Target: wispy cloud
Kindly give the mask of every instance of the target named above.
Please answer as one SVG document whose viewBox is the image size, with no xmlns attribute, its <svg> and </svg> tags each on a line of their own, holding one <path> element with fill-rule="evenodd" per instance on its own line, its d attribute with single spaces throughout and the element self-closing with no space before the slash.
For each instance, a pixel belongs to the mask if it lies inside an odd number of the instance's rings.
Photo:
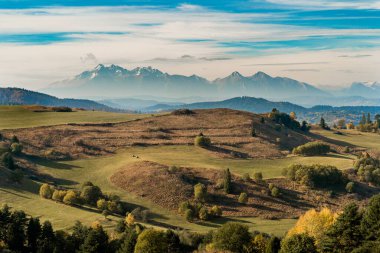
<svg viewBox="0 0 380 253">
<path fill-rule="evenodd" d="M 96 62 L 121 64 L 127 67 L 135 67 L 140 64 L 153 63 L 156 67 L 172 73 L 199 74 L 209 78 L 222 76 L 234 70 L 252 72 L 252 67 L 257 67 L 275 74 L 288 74 L 297 79 L 301 79 L 313 83 L 313 79 L 323 84 L 329 81 L 340 84 L 362 78 L 354 70 L 365 66 L 376 67 L 374 63 L 380 54 L 380 24 L 379 11 L 369 11 L 360 9 L 340 11 L 313 10 L 326 1 L 319 0 L 315 3 L 297 0 L 292 5 L 290 0 L 271 1 L 253 0 L 257 4 L 273 7 L 273 11 L 260 9 L 249 8 L 250 2 L 221 1 L 225 6 L 238 5 L 247 7 L 244 12 L 226 8 L 217 8 L 219 1 L 208 1 L 201 6 L 192 2 L 184 3 L 176 1 L 175 4 L 124 6 L 44 7 L 38 8 L 0 9 L 0 83 L 4 85 L 16 82 L 42 86 L 61 78 L 66 78 L 79 72 Z M 337 68 L 337 64 L 344 65 L 340 68 L 351 69 L 354 73 L 342 77 L 329 75 L 330 71 Z M 325 4 L 331 6 L 338 6 L 337 2 L 342 2 L 342 8 L 359 8 L 358 3 L 352 2 L 343 6 L 343 1 L 336 1 Z M 371 78 L 380 79 L 378 71 L 373 71 Z M 36 78 L 32 80 L 25 73 L 35 73 Z M 111 0 L 109 5 L 117 5 L 116 1 Z M 296 66 L 286 69 L 282 66 Z M 313 11 L 307 11 L 309 5 Z M 292 6 L 301 6 L 298 10 Z M 376 4 L 373 0 L 371 6 Z"/>
</svg>

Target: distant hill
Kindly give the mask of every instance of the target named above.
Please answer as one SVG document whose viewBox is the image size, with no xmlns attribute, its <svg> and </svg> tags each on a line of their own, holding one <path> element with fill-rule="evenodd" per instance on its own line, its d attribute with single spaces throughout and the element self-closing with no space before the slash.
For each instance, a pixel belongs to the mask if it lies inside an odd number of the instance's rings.
<svg viewBox="0 0 380 253">
<path fill-rule="evenodd" d="M 37 92 L 32 91 L 18 88 L 0 88 L 0 105 L 31 105 L 54 106 L 64 106 L 74 108 L 82 108 L 88 110 L 96 110 L 111 111 L 115 111 L 115 109 L 99 103 L 90 100 L 76 99 L 60 99 L 56 97 Z"/>
<path fill-rule="evenodd" d="M 287 102 L 273 102 L 262 98 L 246 97 L 236 97 L 231 99 L 221 101 L 213 102 L 203 102 L 173 106 L 164 104 L 160 104 L 150 107 L 145 108 L 146 111 L 161 111 L 178 109 L 182 108 L 195 109 L 201 109 L 224 108 L 247 111 L 252 112 L 259 113 L 263 113 L 271 111 L 274 107 L 281 111 L 289 113 L 293 111 L 300 112 L 305 112 L 308 110 L 301 106 Z"/>
<path fill-rule="evenodd" d="M 177 105 L 157 104 L 157 105 L 145 108 L 145 111 L 169 111 L 182 108 L 195 109 L 203 109 L 224 108 L 247 111 L 257 113 L 263 113 L 271 111 L 274 108 L 286 113 L 295 112 L 299 120 L 306 120 L 312 123 L 318 123 L 321 117 L 324 117 L 328 123 L 331 123 L 338 119 L 344 118 L 348 121 L 352 121 L 355 123 L 359 122 L 363 113 L 370 113 L 373 118 L 376 114 L 380 114 L 380 106 L 345 106 L 337 107 L 321 105 L 308 108 L 287 102 L 273 102 L 262 98 L 246 97 L 236 97 L 231 99 L 214 102 L 205 102 Z"/>
<path fill-rule="evenodd" d="M 54 83 L 47 88 L 43 92 L 59 96 L 71 96 L 74 94 L 81 96 L 99 96 L 99 94 L 105 97 L 128 97 L 138 95 L 149 95 L 171 97 L 192 96 L 201 96 L 205 97 L 210 96 L 226 97 L 239 96 L 250 96 L 272 98 L 281 98 L 299 96 L 328 96 L 329 94 L 311 85 L 288 78 L 280 77 L 272 77 L 262 72 L 259 72 L 251 76 L 244 76 L 237 72 L 234 72 L 229 76 L 211 81 L 196 75 L 187 76 L 181 75 L 172 75 L 150 67 L 140 67 L 130 70 L 114 65 L 107 66 L 100 64 L 96 68 L 82 73 L 70 79 Z"/>
</svg>

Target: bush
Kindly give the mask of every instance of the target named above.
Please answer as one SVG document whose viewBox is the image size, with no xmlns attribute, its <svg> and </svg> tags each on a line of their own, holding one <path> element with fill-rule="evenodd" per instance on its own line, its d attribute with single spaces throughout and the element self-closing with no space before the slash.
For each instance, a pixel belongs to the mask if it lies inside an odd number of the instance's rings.
<svg viewBox="0 0 380 253">
<path fill-rule="evenodd" d="M 263 176 L 261 172 L 255 172 L 253 175 L 254 180 L 257 182 L 261 182 L 263 180 Z"/>
<path fill-rule="evenodd" d="M 53 194 L 53 190 L 54 190 L 51 186 L 45 183 L 46 184 L 42 184 L 39 190 L 39 195 L 43 198 L 47 199 L 51 199 Z"/>
<path fill-rule="evenodd" d="M 216 230 L 212 238 L 212 242 L 218 250 L 236 252 L 244 252 L 243 249 L 250 243 L 251 237 L 247 226 L 238 223 L 228 222 Z"/>
<path fill-rule="evenodd" d="M 202 134 L 201 134 L 197 136 L 196 136 L 194 141 L 194 145 L 196 146 L 203 147 L 208 147 L 211 145 L 211 141 L 210 138 L 207 137 Z"/>
<path fill-rule="evenodd" d="M 214 217 L 218 217 L 222 216 L 222 209 L 219 207 L 215 205 L 215 206 L 212 207 L 210 211 L 210 215 L 212 215 Z"/>
<path fill-rule="evenodd" d="M 54 190 L 52 197 L 53 200 L 57 201 L 62 202 L 67 193 L 67 191 L 63 190 L 56 190 L 58 189 Z"/>
<path fill-rule="evenodd" d="M 357 173 L 362 181 L 368 182 L 372 183 L 376 185 L 380 185 L 380 160 L 370 157 L 366 152 L 366 154 L 362 156 L 355 162 L 354 167 L 356 169 Z"/>
<path fill-rule="evenodd" d="M 192 222 L 193 221 L 195 217 L 194 212 L 192 209 L 186 209 L 185 212 L 185 218 L 188 222 Z"/>
<path fill-rule="evenodd" d="M 10 170 L 14 170 L 15 168 L 15 166 L 13 158 L 11 154 L 12 153 L 7 152 L 5 153 L 1 156 L 1 161 L 4 166 L 8 169 Z"/>
<path fill-rule="evenodd" d="M 23 146 L 21 144 L 17 143 L 12 143 L 11 146 L 11 152 L 15 154 L 20 154 L 22 152 L 23 148 Z"/>
<path fill-rule="evenodd" d="M 17 136 L 13 135 L 11 139 L 11 143 L 19 143 L 19 138 L 18 140 Z"/>
<path fill-rule="evenodd" d="M 238 200 L 239 203 L 246 204 L 248 201 L 248 197 L 247 193 L 243 192 L 242 192 L 239 197 Z"/>
<path fill-rule="evenodd" d="M 268 186 L 268 187 L 270 191 L 276 186 L 272 183 L 269 183 Z"/>
<path fill-rule="evenodd" d="M 283 175 L 289 179 L 300 183 L 307 186 L 325 188 L 325 187 L 338 186 L 346 183 L 347 179 L 346 178 L 341 171 L 334 166 L 316 165 L 308 165 L 294 164 L 283 170 Z"/>
<path fill-rule="evenodd" d="M 317 250 L 315 245 L 314 238 L 309 236 L 306 234 L 298 234 L 291 236 L 282 240 L 280 253 L 317 253 Z"/>
<path fill-rule="evenodd" d="M 242 180 L 246 182 L 250 181 L 251 178 L 250 177 L 249 173 L 244 173 L 242 176 Z"/>
<path fill-rule="evenodd" d="M 183 214 L 187 211 L 185 210 L 191 209 L 191 204 L 187 201 L 183 201 L 185 202 L 181 202 L 178 209 L 178 213 Z"/>
<path fill-rule="evenodd" d="M 293 149 L 293 154 L 298 155 L 312 156 L 319 155 L 324 155 L 330 152 L 330 146 L 326 144 L 319 142 L 310 142 L 303 145 L 297 147 Z"/>
<path fill-rule="evenodd" d="M 208 220 L 209 218 L 209 213 L 206 207 L 202 207 L 199 212 L 199 219 L 204 220 Z"/>
<path fill-rule="evenodd" d="M 195 112 L 191 110 L 187 109 L 179 109 L 172 112 L 173 115 L 191 115 L 195 114 Z"/>
<path fill-rule="evenodd" d="M 96 204 L 97 204 L 97 208 L 100 210 L 107 210 L 108 206 L 107 201 L 104 199 L 99 199 Z"/>
<path fill-rule="evenodd" d="M 275 187 L 273 187 L 271 191 L 271 195 L 274 197 L 276 197 L 276 198 L 280 196 L 280 192 L 279 188 Z"/>
<path fill-rule="evenodd" d="M 351 182 L 347 183 L 347 184 L 345 188 L 348 193 L 353 193 L 355 189 L 355 185 L 354 182 Z"/>
<path fill-rule="evenodd" d="M 79 199 L 77 195 L 73 190 L 69 190 L 63 199 L 63 202 L 66 204 L 71 205 L 75 205 L 80 203 Z"/>
<path fill-rule="evenodd" d="M 207 194 L 207 188 L 204 184 L 200 183 L 199 183 L 194 186 L 194 198 L 199 201 L 204 202 L 206 200 Z"/>
<path fill-rule="evenodd" d="M 95 206 L 98 199 L 102 197 L 103 197 L 103 195 L 99 187 L 97 186 L 83 186 L 82 189 L 80 196 L 83 200 L 85 203 L 90 205 Z"/>
<path fill-rule="evenodd" d="M 135 246 L 134 253 L 157 253 L 168 252 L 168 241 L 165 233 L 157 230 L 151 229 L 145 229 L 138 237 L 137 242 Z"/>
</svg>

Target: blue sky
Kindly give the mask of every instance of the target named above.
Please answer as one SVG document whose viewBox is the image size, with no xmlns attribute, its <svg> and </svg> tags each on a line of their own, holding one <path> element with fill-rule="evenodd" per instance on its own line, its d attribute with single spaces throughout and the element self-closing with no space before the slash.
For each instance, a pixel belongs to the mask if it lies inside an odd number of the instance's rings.
<svg viewBox="0 0 380 253">
<path fill-rule="evenodd" d="M 58 80 L 68 78 L 94 66 L 99 63 L 120 65 L 127 68 L 150 65 L 167 72 L 190 75 L 195 73 L 210 79 L 227 75 L 236 70 L 248 75 L 258 71 L 264 71 L 275 76 L 286 76 L 320 86 L 345 86 L 356 81 L 364 81 L 369 82 L 380 81 L 379 67 L 380 45 L 380 0 L 359 0 L 355 1 L 341 0 L 257 0 L 181 1 L 165 0 L 161 1 L 99 0 L 88 1 L 68 0 L 62 1 L 0 0 L 0 86 L 19 86 L 27 88 L 38 89 Z"/>
</svg>

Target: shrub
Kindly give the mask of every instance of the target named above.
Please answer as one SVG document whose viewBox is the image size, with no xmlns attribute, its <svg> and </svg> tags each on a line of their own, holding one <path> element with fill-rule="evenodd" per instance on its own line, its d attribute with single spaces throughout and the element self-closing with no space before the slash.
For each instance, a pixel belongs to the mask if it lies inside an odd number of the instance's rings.
<svg viewBox="0 0 380 253">
<path fill-rule="evenodd" d="M 13 158 L 11 154 L 12 153 L 7 152 L 5 153 L 1 156 L 1 161 L 4 166 L 8 169 L 10 170 L 14 170 L 15 168 L 15 166 Z"/>
<path fill-rule="evenodd" d="M 51 199 L 52 197 L 53 191 L 54 189 L 49 185 L 45 183 L 46 184 L 42 184 L 39 190 L 39 195 L 43 198 L 47 199 Z"/>
<path fill-rule="evenodd" d="M 191 115 L 195 114 L 195 112 L 189 109 L 180 109 L 173 111 L 172 114 L 175 115 Z"/>
<path fill-rule="evenodd" d="M 206 200 L 207 194 L 207 188 L 204 184 L 200 183 L 199 183 L 194 186 L 194 196 L 196 200 L 204 202 Z"/>
<path fill-rule="evenodd" d="M 125 219 L 125 223 L 129 226 L 133 226 L 135 223 L 135 218 L 133 214 L 132 213 L 128 213 Z"/>
<path fill-rule="evenodd" d="M 357 173 L 362 181 L 368 182 L 372 183 L 376 185 L 380 185 L 380 161 L 377 159 L 370 157 L 366 152 L 366 154 L 362 156 L 355 162 L 354 167 L 356 169 Z"/>
<path fill-rule="evenodd" d="M 97 186 L 83 186 L 82 189 L 80 196 L 83 200 L 87 204 L 95 206 L 98 199 L 102 197 L 103 195 L 99 187 Z"/>
<path fill-rule="evenodd" d="M 192 222 L 193 221 L 195 217 L 194 216 L 194 211 L 191 209 L 186 209 L 185 214 L 185 218 L 188 222 Z"/>
<path fill-rule="evenodd" d="M 279 188 L 275 187 L 273 187 L 271 191 L 271 195 L 274 197 L 276 197 L 276 198 L 280 196 L 280 192 Z"/>
<path fill-rule="evenodd" d="M 78 202 L 80 202 L 76 192 L 72 190 L 68 190 L 66 194 L 64 198 L 63 197 L 63 202 L 66 204 L 71 205 L 75 205 L 80 203 Z"/>
<path fill-rule="evenodd" d="M 151 229 L 145 229 L 138 237 L 137 242 L 135 246 L 134 253 L 155 253 L 168 252 L 168 241 L 165 233 L 157 230 Z"/>
<path fill-rule="evenodd" d="M 276 186 L 272 183 L 269 183 L 268 186 L 269 190 L 271 190 Z"/>
<path fill-rule="evenodd" d="M 19 143 L 19 138 L 18 140 L 17 136 L 13 135 L 11 139 L 11 143 Z"/>
<path fill-rule="evenodd" d="M 248 197 L 247 193 L 243 192 L 241 192 L 239 197 L 238 200 L 239 203 L 246 204 L 248 201 Z"/>
<path fill-rule="evenodd" d="M 99 199 L 97 202 L 97 208 L 101 210 L 106 210 L 108 206 L 107 203 L 108 202 L 104 199 Z"/>
<path fill-rule="evenodd" d="M 296 181 L 304 185 L 312 187 L 318 187 L 322 188 L 345 184 L 347 180 L 341 171 L 334 166 L 316 165 L 309 165 L 293 164 L 283 170 L 283 175 L 292 181 Z"/>
<path fill-rule="evenodd" d="M 183 214 L 187 211 L 185 210 L 191 209 L 191 204 L 187 201 L 183 201 L 185 202 L 181 202 L 179 206 L 178 212 L 181 214 Z"/>
<path fill-rule="evenodd" d="M 67 193 L 67 191 L 63 190 L 56 190 L 58 189 L 54 190 L 52 197 L 53 200 L 57 201 L 62 202 L 64 198 Z"/>
<path fill-rule="evenodd" d="M 22 152 L 23 148 L 23 146 L 21 144 L 17 143 L 12 143 L 11 146 L 11 152 L 15 154 L 20 154 Z"/>
<path fill-rule="evenodd" d="M 317 250 L 315 245 L 314 238 L 309 236 L 306 234 L 296 234 L 294 235 L 289 237 L 283 240 L 282 239 L 280 253 L 310 253 L 317 253 Z"/>
<path fill-rule="evenodd" d="M 348 182 L 345 188 L 348 193 L 353 193 L 355 189 L 355 185 L 354 182 Z"/>
<path fill-rule="evenodd" d="M 196 136 L 194 141 L 194 145 L 196 146 L 203 147 L 208 147 L 211 145 L 211 141 L 210 138 L 207 137 L 202 134 L 201 134 L 197 136 Z"/>
<path fill-rule="evenodd" d="M 319 142 L 310 142 L 303 145 L 297 147 L 293 149 L 293 154 L 300 155 L 311 156 L 320 155 L 324 155 L 330 152 L 330 146 L 326 144 Z"/>
<path fill-rule="evenodd" d="M 222 216 L 222 209 L 219 207 L 215 205 L 215 206 L 212 207 L 210 211 L 210 215 L 215 216 L 213 217 L 218 217 Z"/>
<path fill-rule="evenodd" d="M 199 212 L 199 219 L 204 220 L 208 220 L 209 218 L 209 213 L 206 207 L 202 207 Z"/>
<path fill-rule="evenodd" d="M 253 175 L 254 180 L 257 182 L 261 182 L 263 180 L 263 176 L 261 172 L 255 172 Z"/>
<path fill-rule="evenodd" d="M 247 226 L 238 223 L 228 222 L 216 230 L 212 237 L 212 242 L 218 250 L 222 250 L 234 252 L 244 252 L 243 249 L 250 243 L 251 237 Z"/>
</svg>

